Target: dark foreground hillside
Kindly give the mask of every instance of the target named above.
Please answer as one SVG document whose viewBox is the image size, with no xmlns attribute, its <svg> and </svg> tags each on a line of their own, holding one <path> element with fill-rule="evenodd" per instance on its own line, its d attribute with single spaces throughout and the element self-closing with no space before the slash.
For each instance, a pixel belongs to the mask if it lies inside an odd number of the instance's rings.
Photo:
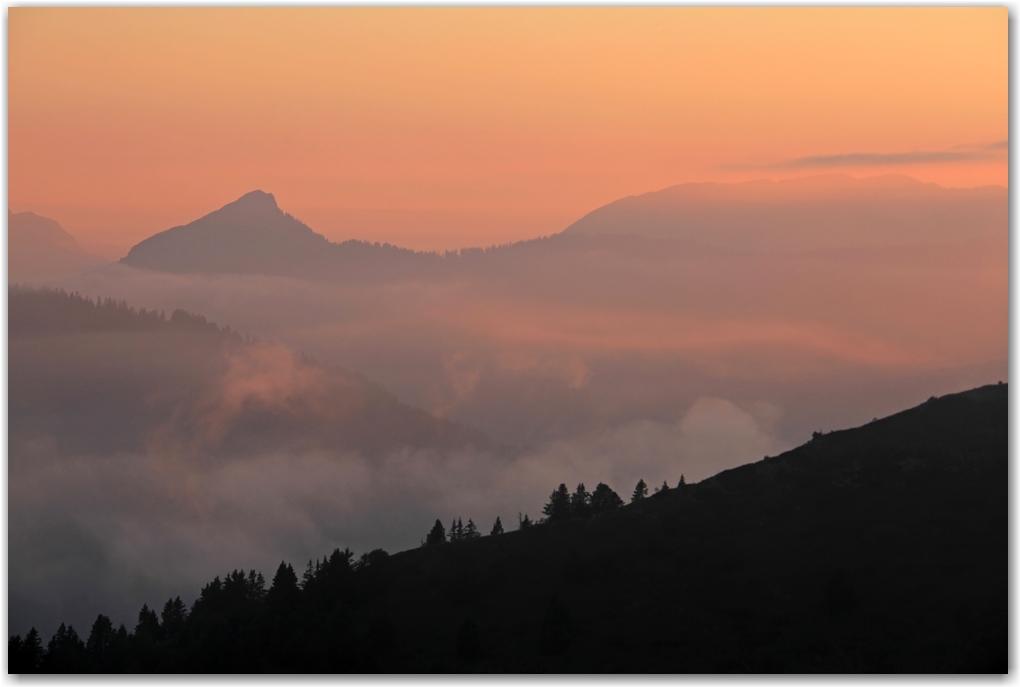
<svg viewBox="0 0 1020 687">
<path fill-rule="evenodd" d="M 101 615 L 85 644 L 71 637 L 65 627 L 41 662 L 42 670 L 298 672 L 765 672 L 1007 672 L 1008 513 L 1007 386 L 999 384 L 941 398 L 859 428 L 822 435 L 788 453 L 725 472 L 698 484 L 678 487 L 597 516 L 535 526 L 522 531 L 421 548 L 390 556 L 375 551 L 356 562 L 340 551 L 309 568 L 302 582 L 283 564 L 266 592 L 257 575 L 236 573 L 208 585 L 188 615 L 169 601 L 161 618 L 143 611 L 134 632 L 116 632 Z M 11 642 L 11 670 L 31 671 L 32 652 L 19 637 Z"/>
</svg>

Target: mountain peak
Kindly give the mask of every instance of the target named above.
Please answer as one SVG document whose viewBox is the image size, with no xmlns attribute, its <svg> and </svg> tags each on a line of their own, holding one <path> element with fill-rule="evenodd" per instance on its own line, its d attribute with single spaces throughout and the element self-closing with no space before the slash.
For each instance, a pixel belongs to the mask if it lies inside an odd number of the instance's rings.
<svg viewBox="0 0 1020 687">
<path fill-rule="evenodd" d="M 240 198 L 224 206 L 223 210 L 230 208 L 258 210 L 279 210 L 274 195 L 260 190 L 255 190 L 241 196 Z"/>
<path fill-rule="evenodd" d="M 282 270 L 303 270 L 310 263 L 320 261 L 330 242 L 279 208 L 273 195 L 260 190 L 255 190 L 186 225 L 175 227 L 154 235 L 134 246 L 122 261 L 131 266 L 175 272 L 278 273 Z"/>
</svg>

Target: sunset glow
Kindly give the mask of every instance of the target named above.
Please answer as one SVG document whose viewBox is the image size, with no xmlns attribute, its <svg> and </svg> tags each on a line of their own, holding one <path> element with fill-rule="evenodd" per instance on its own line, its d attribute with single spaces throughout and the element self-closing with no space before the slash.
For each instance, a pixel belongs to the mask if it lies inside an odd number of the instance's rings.
<svg viewBox="0 0 1020 687">
<path fill-rule="evenodd" d="M 426 250 L 498 243 L 556 233 L 588 211 L 618 198 L 686 182 L 784 178 L 836 171 L 862 176 L 900 173 L 949 186 L 1007 185 L 1007 8 L 377 8 L 104 8 L 11 8 L 9 12 L 9 206 L 54 218 L 89 249 L 114 259 L 154 232 L 194 219 L 255 188 L 274 193 L 281 206 L 330 239 L 362 238 Z"/>
</svg>

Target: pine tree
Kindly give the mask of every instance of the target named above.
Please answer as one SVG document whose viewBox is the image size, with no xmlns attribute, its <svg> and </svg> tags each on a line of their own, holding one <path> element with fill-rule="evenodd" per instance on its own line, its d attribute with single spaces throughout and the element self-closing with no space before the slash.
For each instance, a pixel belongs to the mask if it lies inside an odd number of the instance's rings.
<svg viewBox="0 0 1020 687">
<path fill-rule="evenodd" d="M 477 538 L 481 536 L 478 531 L 477 527 L 473 522 L 470 518 L 465 529 L 464 537 L 467 539 Z"/>
<path fill-rule="evenodd" d="M 682 487 L 686 485 L 685 477 L 682 473 L 678 485 L 678 487 Z"/>
<path fill-rule="evenodd" d="M 656 490 L 657 493 L 668 491 L 671 488 L 667 485 L 669 484 L 664 480 L 664 481 L 661 487 Z"/>
<path fill-rule="evenodd" d="M 607 485 L 603 483 L 599 483 L 591 495 L 591 507 L 592 513 L 596 515 L 613 509 L 624 504 L 620 496 Z"/>
<path fill-rule="evenodd" d="M 449 540 L 452 542 L 463 540 L 465 537 L 465 528 L 460 517 L 451 523 Z"/>
<path fill-rule="evenodd" d="M 571 517 L 588 517 L 591 513 L 591 495 L 587 492 L 583 483 L 580 483 L 570 499 L 570 513 Z"/>
<path fill-rule="evenodd" d="M 22 645 L 22 652 L 21 657 L 24 665 L 28 672 L 35 672 L 39 669 L 43 656 L 43 651 L 40 636 L 34 625 L 27 634 Z"/>
<path fill-rule="evenodd" d="M 497 516 L 489 536 L 493 536 L 503 534 L 504 532 L 499 516 Z"/>
<path fill-rule="evenodd" d="M 112 651 L 116 633 L 109 617 L 99 614 L 93 625 L 86 644 L 86 650 L 93 667 L 104 673 L 110 672 L 110 666 L 113 658 Z"/>
<path fill-rule="evenodd" d="M 187 615 L 187 608 L 178 595 L 175 599 L 168 600 L 164 606 L 161 615 L 161 624 L 164 636 L 168 638 L 172 638 L 176 637 L 183 631 Z M 288 564 L 286 567 L 290 569 L 290 574 L 293 579 L 293 584 L 296 590 L 297 580 L 292 568 Z M 277 571 L 277 578 L 274 578 L 274 586 L 276 586 L 277 579 L 281 573 Z M 283 562 L 280 567 L 284 567 Z"/>
<path fill-rule="evenodd" d="M 631 501 L 632 503 L 646 497 L 648 492 L 648 488 L 643 479 L 640 479 L 636 486 L 632 495 Z"/>
<path fill-rule="evenodd" d="M 532 526 L 532 522 L 529 518 L 527 514 L 524 515 L 522 520 L 519 512 L 519 530 L 527 529 Z"/>
<path fill-rule="evenodd" d="M 557 489 L 552 492 L 549 503 L 543 509 L 543 515 L 545 513 L 547 522 L 555 522 L 569 518 L 571 513 L 570 493 L 562 482 Z"/>
<path fill-rule="evenodd" d="M 427 536 L 425 542 L 425 546 L 432 546 L 442 544 L 446 542 L 446 533 L 441 521 L 437 519 L 434 526 Z"/>
<path fill-rule="evenodd" d="M 138 615 L 138 620 L 134 631 L 134 635 L 140 638 L 144 637 L 152 641 L 160 639 L 161 630 L 158 617 L 154 611 L 149 609 L 147 605 L 144 604 Z"/>
</svg>

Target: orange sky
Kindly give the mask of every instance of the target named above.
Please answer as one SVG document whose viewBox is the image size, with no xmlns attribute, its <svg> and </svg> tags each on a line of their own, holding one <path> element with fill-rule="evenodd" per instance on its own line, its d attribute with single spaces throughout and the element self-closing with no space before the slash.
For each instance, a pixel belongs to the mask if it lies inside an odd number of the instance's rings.
<svg viewBox="0 0 1020 687">
<path fill-rule="evenodd" d="M 8 206 L 53 217 L 91 249 L 118 258 L 136 241 L 175 224 L 186 223 L 255 188 L 273 192 L 282 207 L 332 239 L 361 238 L 431 249 L 504 242 L 557 232 L 585 212 L 617 198 L 689 181 L 779 178 L 838 170 L 861 176 L 897 172 L 953 186 L 1007 183 L 1007 8 L 104 8 L 9 8 L 8 12 Z"/>
</svg>

